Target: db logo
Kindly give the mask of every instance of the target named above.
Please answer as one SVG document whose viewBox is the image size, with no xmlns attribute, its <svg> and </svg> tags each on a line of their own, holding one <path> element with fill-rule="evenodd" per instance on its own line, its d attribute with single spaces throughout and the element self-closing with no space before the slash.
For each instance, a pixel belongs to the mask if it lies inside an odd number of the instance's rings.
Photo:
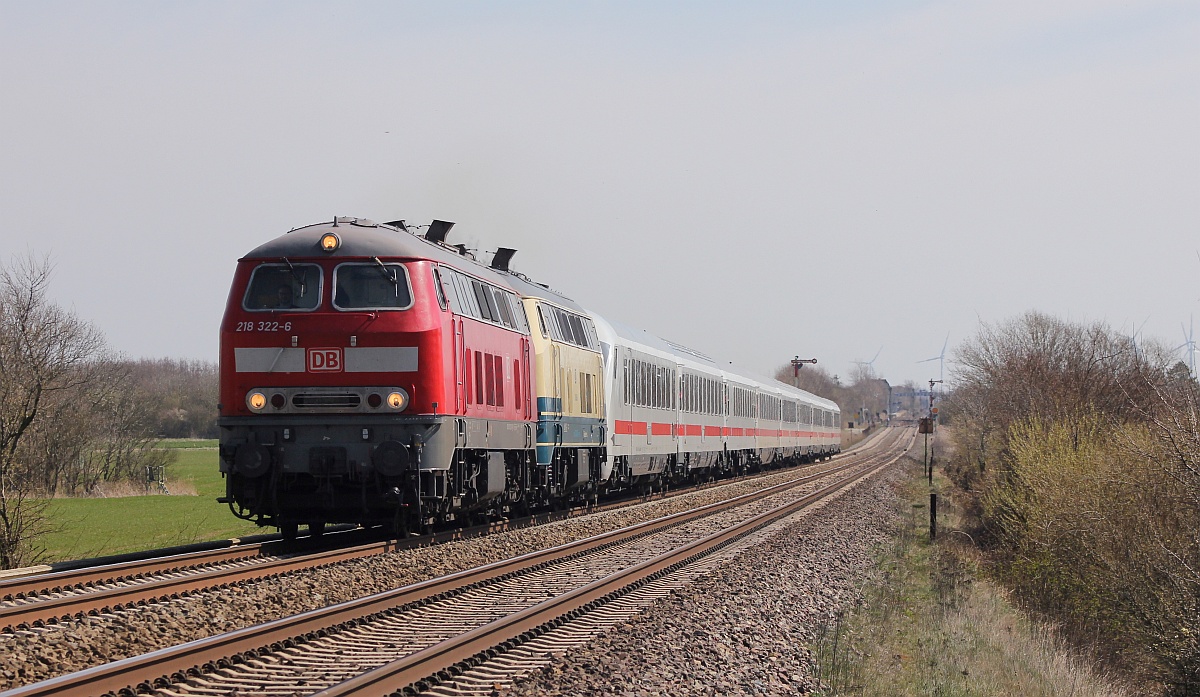
<svg viewBox="0 0 1200 697">
<path fill-rule="evenodd" d="M 313 348 L 307 350 L 307 370 L 310 372 L 339 372 L 343 369 L 341 348 Z"/>
</svg>

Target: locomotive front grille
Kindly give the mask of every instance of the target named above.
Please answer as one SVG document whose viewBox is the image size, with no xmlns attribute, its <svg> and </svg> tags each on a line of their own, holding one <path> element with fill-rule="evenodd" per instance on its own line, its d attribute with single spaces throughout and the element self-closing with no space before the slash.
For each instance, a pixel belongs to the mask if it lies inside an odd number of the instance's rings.
<svg viewBox="0 0 1200 697">
<path fill-rule="evenodd" d="M 335 393 L 324 392 L 320 393 L 299 393 L 292 396 L 292 405 L 298 409 L 309 408 L 325 409 L 334 408 L 358 408 L 362 401 L 361 395 L 349 392 L 343 393 Z"/>
</svg>

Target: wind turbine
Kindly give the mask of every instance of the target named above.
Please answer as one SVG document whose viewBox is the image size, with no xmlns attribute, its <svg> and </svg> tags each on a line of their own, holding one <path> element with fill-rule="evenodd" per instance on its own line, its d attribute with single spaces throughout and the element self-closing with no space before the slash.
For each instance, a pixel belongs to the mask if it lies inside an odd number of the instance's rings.
<svg viewBox="0 0 1200 697">
<path fill-rule="evenodd" d="M 1140 361 L 1142 356 L 1141 352 L 1140 339 L 1142 335 L 1142 330 L 1150 317 L 1147 317 L 1141 324 L 1136 327 L 1133 333 L 1130 337 L 1133 346 L 1135 359 Z"/>
<path fill-rule="evenodd" d="M 873 358 L 869 361 L 854 361 L 855 364 L 859 365 L 863 365 L 867 366 L 870 370 L 871 374 L 874 375 L 875 373 L 873 365 L 875 361 L 881 353 L 883 347 L 882 345 Z"/>
<path fill-rule="evenodd" d="M 931 362 L 935 360 L 939 362 L 939 381 L 944 381 L 944 357 L 948 344 L 949 332 L 948 332 L 942 349 L 939 355 L 934 357 L 918 361 L 917 363 Z"/>
<path fill-rule="evenodd" d="M 1193 332 L 1194 328 L 1194 316 L 1190 318 L 1189 327 L 1184 327 L 1181 322 L 1181 330 L 1183 331 L 1185 342 L 1178 346 L 1174 350 L 1187 349 L 1189 370 L 1192 376 L 1196 377 L 1196 360 L 1195 355 L 1197 350 Z"/>
</svg>

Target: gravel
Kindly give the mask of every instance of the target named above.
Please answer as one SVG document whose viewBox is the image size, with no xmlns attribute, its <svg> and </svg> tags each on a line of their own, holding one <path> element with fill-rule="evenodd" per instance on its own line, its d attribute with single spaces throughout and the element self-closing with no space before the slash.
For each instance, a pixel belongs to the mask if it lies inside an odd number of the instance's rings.
<svg viewBox="0 0 1200 697">
<path fill-rule="evenodd" d="M 774 536 L 720 566 L 713 573 L 653 604 L 643 614 L 517 681 L 503 694 L 519 696 L 550 695 L 790 695 L 811 693 L 820 687 L 814 673 L 813 646 L 819 627 L 856 602 L 873 566 L 874 552 L 894 528 L 895 483 L 905 470 L 898 466 L 859 484 L 829 505 L 807 512 Z"/>
<path fill-rule="evenodd" d="M 784 473 L 718 486 L 672 498 L 525 529 L 359 559 L 133 609 L 61 623 L 38 629 L 0 635 L 0 689 L 9 689 L 124 658 L 353 599 L 579 539 L 770 486 L 795 474 Z"/>
</svg>

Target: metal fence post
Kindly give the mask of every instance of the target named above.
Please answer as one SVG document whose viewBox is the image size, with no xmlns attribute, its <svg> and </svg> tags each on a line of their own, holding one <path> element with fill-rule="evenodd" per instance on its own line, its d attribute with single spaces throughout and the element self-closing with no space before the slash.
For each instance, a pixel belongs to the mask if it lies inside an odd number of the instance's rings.
<svg viewBox="0 0 1200 697">
<path fill-rule="evenodd" d="M 937 493 L 930 493 L 930 541 L 936 539 L 937 527 Z"/>
</svg>

